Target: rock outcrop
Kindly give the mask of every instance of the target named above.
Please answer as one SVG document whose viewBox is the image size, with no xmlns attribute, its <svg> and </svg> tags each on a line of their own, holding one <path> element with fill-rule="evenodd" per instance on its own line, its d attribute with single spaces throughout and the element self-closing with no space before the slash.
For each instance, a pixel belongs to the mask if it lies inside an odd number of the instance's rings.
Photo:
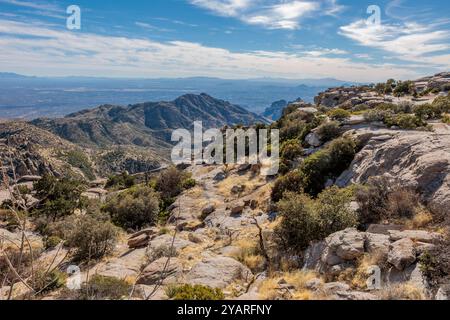
<svg viewBox="0 0 450 320">
<path fill-rule="evenodd" d="M 365 256 L 378 257 L 382 274 L 382 285 L 387 286 L 400 283 L 409 283 L 421 290 L 427 291 L 426 282 L 420 270 L 418 259 L 421 254 L 419 250 L 421 243 L 415 241 L 407 236 L 414 238 L 416 234 L 422 234 L 421 238 L 431 239 L 435 237 L 435 233 L 417 230 L 409 230 L 402 233 L 405 236 L 398 240 L 392 239 L 389 235 L 365 232 L 360 232 L 355 229 L 347 229 L 331 235 L 323 241 L 312 243 L 309 248 L 305 251 L 305 259 L 304 270 L 313 270 L 319 272 L 327 278 L 339 278 L 340 274 L 358 268 L 359 259 Z M 335 291 L 349 291 L 340 288 Z M 334 288 L 334 284 L 329 284 L 329 288 Z"/>
<path fill-rule="evenodd" d="M 360 141 L 365 141 L 365 146 L 356 156 L 349 169 L 340 176 L 336 182 L 337 186 L 347 186 L 353 183 L 362 184 L 367 183 L 371 177 L 384 176 L 405 187 L 410 187 L 419 191 L 434 212 L 446 215 L 450 206 L 450 126 L 436 124 L 434 132 L 384 130 L 370 129 L 360 129 L 348 132 L 349 135 Z M 380 136 L 380 132 L 384 134 Z"/>
<path fill-rule="evenodd" d="M 209 286 L 215 288 L 224 288 L 238 280 L 248 284 L 253 280 L 253 274 L 248 268 L 239 262 L 231 258 L 225 257 L 216 257 L 212 258 L 209 258 L 195 265 L 186 276 L 186 282 L 192 284 L 197 284 Z"/>
</svg>

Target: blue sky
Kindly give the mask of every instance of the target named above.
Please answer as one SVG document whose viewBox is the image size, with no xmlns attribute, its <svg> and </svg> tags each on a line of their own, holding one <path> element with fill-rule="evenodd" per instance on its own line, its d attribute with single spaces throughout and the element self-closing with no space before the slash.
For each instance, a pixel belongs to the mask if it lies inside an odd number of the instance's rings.
<svg viewBox="0 0 450 320">
<path fill-rule="evenodd" d="M 70 75 L 120 77 L 172 77 L 211 76 L 225 78 L 254 78 L 265 77 L 299 79 L 332 77 L 352 81 L 380 81 L 392 77 L 400 79 L 412 78 L 450 70 L 450 5 L 448 1 L 427 0 L 423 1 L 394 0 L 389 1 L 301 0 L 132 0 L 96 1 L 92 0 L 52 1 L 0 0 L 0 71 L 36 75 L 61 76 Z M 74 4 L 81 8 L 81 30 L 67 30 L 66 25 L 66 7 Z M 381 24 L 369 24 L 367 9 L 371 4 L 381 8 Z"/>
</svg>

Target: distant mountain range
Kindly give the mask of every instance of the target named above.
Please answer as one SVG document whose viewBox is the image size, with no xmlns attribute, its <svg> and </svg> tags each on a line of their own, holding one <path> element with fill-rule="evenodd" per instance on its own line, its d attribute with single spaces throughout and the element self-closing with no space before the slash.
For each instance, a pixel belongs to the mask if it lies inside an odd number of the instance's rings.
<svg viewBox="0 0 450 320">
<path fill-rule="evenodd" d="M 299 97 L 308 102 L 312 102 L 315 96 L 326 89 L 351 83 L 334 79 L 303 79 L 298 80 L 262 78 L 243 80 L 232 80 L 203 77 L 164 79 L 124 79 L 77 77 L 31 77 L 10 73 L 0 73 L 0 118 L 10 118 L 33 119 L 39 117 L 61 117 L 85 109 L 107 104 L 124 106 L 149 101 L 171 101 L 184 94 L 198 94 L 205 92 L 213 96 L 241 106 L 252 112 L 262 114 L 266 108 L 270 106 L 272 102 L 280 100 L 293 101 Z"/>
<path fill-rule="evenodd" d="M 248 125 L 256 123 L 268 123 L 267 119 L 250 112 L 238 106 L 222 100 L 216 99 L 206 94 L 195 95 L 187 94 L 169 102 L 153 102 L 131 105 L 126 107 L 105 105 L 93 109 L 80 111 L 62 118 L 51 119 L 45 118 L 36 119 L 30 123 L 51 132 L 69 141 L 86 146 L 106 147 L 110 145 L 132 145 L 142 147 L 150 147 L 162 149 L 168 148 L 172 130 L 180 128 L 192 129 L 194 121 L 202 121 L 204 128 L 220 128 L 226 125 L 235 125 L 239 124 Z"/>
<path fill-rule="evenodd" d="M 246 125 L 270 122 L 264 118 L 223 100 L 216 99 L 206 94 L 186 94 L 172 101 L 152 102 L 124 106 L 104 105 L 96 108 L 84 110 L 59 118 L 39 118 L 29 122 L 22 121 L 0 120 L 0 167 L 12 151 L 14 155 L 14 167 L 19 176 L 32 175 L 40 175 L 51 173 L 57 176 L 68 174 L 79 176 L 91 180 L 96 177 L 124 171 L 135 173 L 144 172 L 158 167 L 169 161 L 172 143 L 171 134 L 174 129 L 192 129 L 194 121 L 202 121 L 204 128 L 220 128 L 239 124 Z"/>
</svg>

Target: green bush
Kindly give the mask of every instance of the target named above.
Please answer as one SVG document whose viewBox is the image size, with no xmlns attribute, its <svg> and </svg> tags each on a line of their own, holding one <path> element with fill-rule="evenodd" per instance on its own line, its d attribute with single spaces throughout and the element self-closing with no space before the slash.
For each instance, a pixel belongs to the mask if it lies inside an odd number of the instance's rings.
<svg viewBox="0 0 450 320">
<path fill-rule="evenodd" d="M 160 209 L 159 196 L 152 188 L 145 186 L 137 186 L 130 189 L 112 196 L 108 199 L 103 209 L 105 212 L 109 213 L 114 224 L 125 229 L 132 229 L 136 230 L 146 226 L 152 225 L 156 223 Z"/>
<path fill-rule="evenodd" d="M 290 160 L 290 161 L 294 160 L 302 154 L 303 150 L 298 140 L 296 139 L 292 139 L 294 140 L 289 140 L 283 143 L 281 147 L 281 158 L 285 160 Z"/>
<path fill-rule="evenodd" d="M 448 284 L 450 279 L 450 240 L 447 234 L 447 237 L 441 241 L 428 251 L 421 255 L 419 259 L 420 263 L 420 267 L 421 271 L 426 279 L 433 289 L 437 290 L 440 286 L 444 284 Z"/>
<path fill-rule="evenodd" d="M 386 85 L 385 83 L 379 83 L 377 84 L 376 84 L 374 88 L 377 93 L 379 94 L 383 94 L 385 93 Z"/>
<path fill-rule="evenodd" d="M 171 286 L 165 291 L 169 298 L 176 300 L 186 300 L 190 301 L 199 300 L 205 300 L 209 301 L 216 300 L 224 300 L 225 297 L 221 289 L 217 288 L 215 289 L 205 286 L 201 285 L 192 285 L 187 284 L 179 286 Z"/>
<path fill-rule="evenodd" d="M 413 130 L 419 128 L 423 128 L 427 126 L 427 123 L 423 121 L 423 120 L 415 115 L 411 114 L 399 114 L 391 117 L 386 118 L 385 120 L 385 124 L 389 127 L 397 126 L 402 129 L 409 130 Z"/>
<path fill-rule="evenodd" d="M 365 112 L 363 116 L 366 121 L 371 122 L 376 122 L 380 121 L 384 122 L 387 117 L 391 115 L 391 111 L 384 110 L 380 109 L 373 109 L 366 112 Z"/>
<path fill-rule="evenodd" d="M 95 275 L 85 284 L 84 284 L 80 291 L 80 300 L 118 300 L 123 299 L 128 297 L 132 289 L 132 287 L 129 283 L 124 280 L 118 279 L 113 277 L 109 277 L 100 275 Z"/>
<path fill-rule="evenodd" d="M 405 95 L 414 94 L 415 90 L 414 83 L 410 81 L 399 81 L 396 86 L 393 92 L 395 96 L 403 96 Z"/>
<path fill-rule="evenodd" d="M 341 133 L 341 131 L 339 123 L 334 121 L 330 121 L 332 122 L 327 122 L 319 126 L 316 131 L 317 133 L 321 138 L 322 142 L 327 142 L 332 140 L 338 137 Z"/>
<path fill-rule="evenodd" d="M 438 97 L 433 101 L 432 105 L 435 109 L 437 111 L 435 112 L 441 114 L 446 113 L 450 113 L 450 96 L 445 96 L 447 97 L 441 96 L 443 97 Z"/>
<path fill-rule="evenodd" d="M 63 240 L 57 236 L 50 236 L 44 238 L 44 248 L 46 249 L 50 249 L 54 248 L 59 245 L 59 244 L 63 242 Z"/>
<path fill-rule="evenodd" d="M 277 202 L 283 198 L 284 193 L 289 191 L 296 192 L 301 192 L 303 189 L 302 178 L 298 169 L 293 171 L 289 172 L 284 176 L 279 177 L 275 182 L 271 195 L 272 201 Z"/>
<path fill-rule="evenodd" d="M 339 188 L 334 186 L 324 190 L 317 198 L 314 208 L 319 218 L 321 232 L 321 236 L 324 238 L 331 234 L 350 227 L 356 227 L 358 224 L 358 214 L 350 208 L 350 203 L 352 199 L 352 193 L 348 190 Z"/>
<path fill-rule="evenodd" d="M 447 114 L 442 117 L 442 122 L 450 125 L 450 115 Z"/>
<path fill-rule="evenodd" d="M 414 107 L 414 114 L 419 118 L 423 120 L 435 119 L 440 117 L 440 112 L 438 115 L 436 108 L 432 106 L 434 105 L 428 104 L 422 104 Z"/>
<path fill-rule="evenodd" d="M 349 111 L 339 108 L 337 108 L 332 110 L 328 113 L 328 117 L 329 115 L 330 119 L 340 121 L 344 121 L 350 118 L 351 117 L 351 113 Z"/>
<path fill-rule="evenodd" d="M 284 198 L 279 202 L 277 206 L 282 219 L 276 230 L 281 245 L 294 252 L 300 253 L 307 248 L 311 241 L 324 239 L 329 235 L 338 231 L 357 225 L 357 214 L 350 209 L 351 196 L 347 190 L 333 187 L 325 190 L 315 201 L 307 195 L 300 193 L 286 193 Z"/>
<path fill-rule="evenodd" d="M 86 178 L 90 180 L 94 180 L 96 178 L 91 162 L 87 156 L 86 154 L 79 150 L 70 150 L 66 155 L 67 162 L 72 166 L 78 168 L 79 168 Z"/>
<path fill-rule="evenodd" d="M 353 160 L 356 153 L 356 144 L 352 139 L 346 138 L 340 138 L 335 140 L 327 147 L 306 158 L 299 168 L 301 178 L 299 184 L 303 186 L 305 192 L 306 192 L 313 196 L 318 195 L 324 188 L 324 186 L 328 179 L 335 179 L 345 170 L 346 170 Z"/>
<path fill-rule="evenodd" d="M 162 202 L 161 207 L 161 211 L 165 211 L 174 201 L 175 197 L 179 195 L 182 191 L 188 188 L 195 186 L 195 180 L 193 180 L 191 174 L 180 170 L 175 167 L 170 167 L 159 174 L 154 183 L 155 190 L 159 192 Z"/>
<path fill-rule="evenodd" d="M 107 189 L 114 188 L 121 189 L 125 189 L 130 188 L 135 185 L 135 179 L 134 177 L 129 175 L 127 172 L 123 172 L 122 174 L 109 177 L 107 182 L 105 186 Z"/>
<path fill-rule="evenodd" d="M 40 204 L 37 208 L 38 213 L 40 213 L 52 218 L 53 220 L 73 214 L 76 209 L 82 209 L 84 202 L 82 196 L 85 187 L 82 182 L 66 178 L 59 180 L 52 176 L 48 175 L 44 175 L 43 178 L 34 184 L 34 189 L 36 192 L 36 197 L 41 200 Z"/>
<path fill-rule="evenodd" d="M 66 238 L 66 245 L 75 249 L 75 260 L 84 261 L 92 259 L 100 259 L 107 255 L 114 249 L 119 233 L 118 229 L 103 216 L 85 215 L 77 218 L 73 218 L 61 227 L 62 233 L 61 235 Z"/>
<path fill-rule="evenodd" d="M 312 240 L 320 240 L 320 223 L 318 215 L 314 211 L 314 202 L 309 196 L 302 193 L 287 192 L 282 199 L 277 205 L 278 211 L 282 218 L 281 222 L 275 230 L 280 240 L 280 245 L 295 252 L 300 252 L 306 248 Z"/>
<path fill-rule="evenodd" d="M 186 190 L 190 189 L 195 187 L 197 183 L 195 179 L 191 178 L 186 178 L 186 179 L 182 181 L 182 188 Z"/>
<path fill-rule="evenodd" d="M 368 185 L 362 186 L 359 187 L 355 195 L 357 201 L 359 206 L 358 212 L 359 216 L 359 220 L 362 226 L 366 226 L 370 224 L 379 223 L 385 216 L 387 205 L 387 199 L 391 189 L 389 181 L 385 178 L 375 178 L 370 181 Z"/>
</svg>

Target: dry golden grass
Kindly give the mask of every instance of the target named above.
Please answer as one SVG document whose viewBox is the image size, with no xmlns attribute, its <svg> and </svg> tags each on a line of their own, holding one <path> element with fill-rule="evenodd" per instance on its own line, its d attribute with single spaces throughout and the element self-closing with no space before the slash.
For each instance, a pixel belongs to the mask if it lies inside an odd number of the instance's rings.
<svg viewBox="0 0 450 320">
<path fill-rule="evenodd" d="M 356 272 L 347 272 L 345 279 L 340 277 L 339 281 L 345 281 L 351 284 L 355 288 L 364 290 L 367 289 L 367 281 L 371 275 L 368 273 L 370 266 L 379 266 L 381 269 L 386 263 L 386 254 L 380 252 L 376 252 L 378 253 L 368 254 L 364 255 L 363 257 L 359 259 L 357 267 Z"/>
<path fill-rule="evenodd" d="M 280 298 L 288 298 L 296 300 L 305 300 L 320 299 L 315 294 L 306 288 L 306 283 L 310 280 L 318 278 L 317 274 L 313 272 L 305 271 L 295 271 L 297 272 L 284 273 L 267 279 L 263 281 L 259 287 L 259 294 L 261 299 L 268 300 L 274 300 Z M 279 283 L 283 278 L 287 283 L 295 288 L 292 292 L 292 297 L 283 297 L 283 292 L 280 292 L 279 287 Z"/>
<path fill-rule="evenodd" d="M 231 193 L 231 190 L 234 186 L 241 185 L 245 186 L 245 190 L 243 192 L 240 196 L 245 196 L 255 191 L 259 187 L 265 184 L 264 177 L 258 175 L 253 177 L 251 174 L 247 174 L 243 175 L 232 175 L 217 184 L 217 188 L 220 194 L 226 197 L 236 196 Z"/>
<path fill-rule="evenodd" d="M 425 300 L 424 294 L 422 290 L 412 285 L 413 284 L 401 284 L 392 286 L 385 288 L 379 292 L 379 298 L 382 300 Z"/>
<path fill-rule="evenodd" d="M 261 255 L 259 247 L 257 242 L 251 240 L 247 240 L 241 239 L 232 244 L 240 249 L 236 254 L 232 254 L 232 257 L 245 265 L 254 273 L 262 272 L 265 268 L 266 263 L 265 258 Z"/>
<path fill-rule="evenodd" d="M 190 189 L 185 192 L 185 196 L 191 197 L 194 198 L 201 198 L 203 195 L 204 191 L 202 186 L 196 185 L 196 186 Z"/>
<path fill-rule="evenodd" d="M 433 221 L 433 217 L 431 213 L 425 210 L 421 210 L 420 212 L 416 214 L 413 218 L 409 220 L 405 223 L 408 229 L 421 229 L 426 227 L 430 225 Z"/>
</svg>

